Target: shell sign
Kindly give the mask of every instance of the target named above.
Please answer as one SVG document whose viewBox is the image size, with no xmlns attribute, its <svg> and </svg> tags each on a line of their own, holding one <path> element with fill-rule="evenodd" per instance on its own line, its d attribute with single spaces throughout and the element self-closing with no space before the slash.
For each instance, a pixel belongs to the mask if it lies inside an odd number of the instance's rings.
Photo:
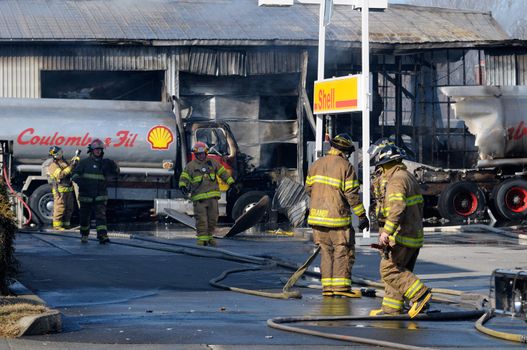
<svg viewBox="0 0 527 350">
<path fill-rule="evenodd" d="M 153 150 L 167 150 L 171 144 L 174 140 L 173 134 L 171 130 L 165 126 L 161 125 L 156 125 L 150 129 L 147 135 L 147 139 L 150 144 Z"/>
</svg>

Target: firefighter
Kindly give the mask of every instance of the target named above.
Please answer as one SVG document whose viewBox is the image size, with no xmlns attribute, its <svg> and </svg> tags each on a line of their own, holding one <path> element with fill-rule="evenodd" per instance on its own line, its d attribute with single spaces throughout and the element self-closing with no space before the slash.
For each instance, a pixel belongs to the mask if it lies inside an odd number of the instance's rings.
<svg viewBox="0 0 527 350">
<path fill-rule="evenodd" d="M 371 177 L 371 190 L 372 206 L 370 212 L 371 214 L 373 212 L 377 221 L 379 228 L 381 228 L 384 226 L 385 218 L 384 214 L 378 204 L 378 203 L 382 203 L 383 189 L 387 181 L 382 177 L 382 166 L 376 166 L 374 173 Z M 394 144 L 394 142 L 384 137 L 379 139 L 369 147 L 368 152 L 370 159 L 370 164 L 375 164 L 375 159 L 381 149 L 388 144 Z"/>
<path fill-rule="evenodd" d="M 405 299 L 413 304 L 407 312 L 412 319 L 420 312 L 427 307 L 432 295 L 430 289 L 412 272 L 414 268 L 419 251 L 423 244 L 423 199 L 418 182 L 402 162 L 405 157 L 405 151 L 392 143 L 387 143 L 379 150 L 375 157 L 375 165 L 382 168 L 381 191 L 381 201 L 377 203 L 384 217 L 384 225 L 380 229 L 379 244 L 383 250 L 380 266 L 380 273 L 385 286 L 385 295 L 382 302 L 382 308 L 370 312 L 370 316 L 383 315 L 396 315 L 401 314 Z"/>
<path fill-rule="evenodd" d="M 218 200 L 220 197 L 220 191 L 217 179 L 218 175 L 227 185 L 232 185 L 234 181 L 225 168 L 215 160 L 208 157 L 208 146 L 203 142 L 198 141 L 191 150 L 196 158 L 187 164 L 179 179 L 179 186 L 182 192 L 186 195 L 190 194 L 193 204 L 196 223 L 197 244 L 201 246 L 217 246 L 213 236 L 218 220 Z"/>
<path fill-rule="evenodd" d="M 119 168 L 115 162 L 107 158 L 103 158 L 105 145 L 101 140 L 95 138 L 88 146 L 88 151 L 89 157 L 81 160 L 74 172 L 72 178 L 77 184 L 79 188 L 80 218 L 80 231 L 82 243 L 87 243 L 90 229 L 90 223 L 92 212 L 95 216 L 97 236 L 99 243 L 104 244 L 109 242 L 107 231 L 106 214 L 106 206 L 108 197 L 107 190 L 107 186 L 108 178 L 119 174 Z"/>
<path fill-rule="evenodd" d="M 352 226 L 351 211 L 360 218 L 358 228 L 362 230 L 369 227 L 369 222 L 359 195 L 359 183 L 353 166 L 349 163 L 348 158 L 355 149 L 351 137 L 347 134 L 339 134 L 330 140 L 331 148 L 327 155 L 315 161 L 308 171 L 305 188 L 311 198 L 308 219 L 308 223 L 313 229 L 313 242 L 321 247 L 321 266 L 323 296 L 334 296 L 361 297 L 360 292 L 352 291 L 351 286 L 351 271 L 355 258 L 355 233 Z"/>
<path fill-rule="evenodd" d="M 75 197 L 71 178 L 72 172 L 75 168 L 80 160 L 79 156 L 74 156 L 69 162 L 64 159 L 63 154 L 63 150 L 57 146 L 52 146 L 49 150 L 49 156 L 53 158 L 48 166 L 47 170 L 52 188 L 53 198 L 54 198 L 53 215 L 53 221 L 52 223 L 53 229 L 61 231 L 72 227 L 70 221 L 74 209 Z"/>
</svg>

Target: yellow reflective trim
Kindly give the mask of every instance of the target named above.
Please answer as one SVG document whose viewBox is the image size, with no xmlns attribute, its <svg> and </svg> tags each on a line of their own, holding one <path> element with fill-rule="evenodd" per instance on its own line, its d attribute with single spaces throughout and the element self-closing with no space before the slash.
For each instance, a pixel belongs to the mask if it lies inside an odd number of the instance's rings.
<svg viewBox="0 0 527 350">
<path fill-rule="evenodd" d="M 389 298 L 388 297 L 384 297 L 382 303 L 382 305 L 396 310 L 400 310 L 402 309 L 404 304 L 402 300 L 398 300 Z"/>
<path fill-rule="evenodd" d="M 388 220 L 386 220 L 384 227 L 386 231 L 390 234 L 393 234 L 397 229 L 398 227 L 399 226 L 394 223 Z"/>
<path fill-rule="evenodd" d="M 359 187 L 360 187 L 360 184 L 358 180 L 349 180 L 351 181 L 346 181 L 344 187 L 344 191 L 345 191 Z"/>
<path fill-rule="evenodd" d="M 361 204 L 356 206 L 352 208 L 354 213 L 358 216 L 360 216 L 365 213 L 365 209 L 362 203 Z"/>
<path fill-rule="evenodd" d="M 401 193 L 393 193 L 395 194 L 390 194 L 388 197 L 388 201 L 406 201 L 406 197 Z"/>
<path fill-rule="evenodd" d="M 84 178 L 92 180 L 105 180 L 105 179 L 104 175 L 101 174 L 97 174 L 85 173 L 81 175 Z"/>
<path fill-rule="evenodd" d="M 221 195 L 220 191 L 211 191 L 207 192 L 195 195 L 191 197 L 191 200 L 194 201 L 212 198 L 219 198 Z"/>
<path fill-rule="evenodd" d="M 418 248 L 422 247 L 424 242 L 424 237 L 422 236 L 422 232 L 421 230 L 421 234 L 419 237 L 415 238 L 411 237 L 403 236 L 399 234 L 392 236 L 389 237 L 389 239 L 398 243 L 399 244 L 412 248 Z"/>
<path fill-rule="evenodd" d="M 415 295 L 424 285 L 420 280 L 416 280 L 407 290 L 404 295 L 405 295 L 406 298 L 411 299 L 415 296 Z"/>
<path fill-rule="evenodd" d="M 409 197 L 406 199 L 407 205 L 407 206 L 411 206 L 423 203 L 424 201 L 424 199 L 422 195 L 417 195 Z"/>
<path fill-rule="evenodd" d="M 229 186 L 230 185 L 234 183 L 236 181 L 231 177 L 229 177 L 226 182 Z"/>
<path fill-rule="evenodd" d="M 217 172 L 217 175 L 219 175 L 223 174 L 226 170 L 222 165 Z"/>
<path fill-rule="evenodd" d="M 62 170 L 62 169 L 59 168 L 55 170 L 52 175 L 54 177 L 58 177 L 60 174 Z"/>
<path fill-rule="evenodd" d="M 200 175 L 190 178 L 189 179 L 191 183 L 198 183 L 202 181 L 203 180 L 203 176 L 201 175 Z"/>
<path fill-rule="evenodd" d="M 182 187 L 186 187 L 187 184 L 184 182 L 179 182 L 179 187 L 181 188 Z"/>
<path fill-rule="evenodd" d="M 185 171 L 183 171 L 180 176 L 180 178 L 182 178 L 190 180 L 190 175 Z"/>
<path fill-rule="evenodd" d="M 331 218 L 323 217 L 309 216 L 308 219 L 308 224 L 311 225 L 318 226 L 316 225 L 327 227 L 338 227 L 347 226 L 351 224 L 351 217 L 339 218 Z"/>
<path fill-rule="evenodd" d="M 313 185 L 315 183 L 323 184 L 327 185 L 341 189 L 343 189 L 343 183 L 341 180 L 325 176 L 320 175 L 316 175 L 314 176 L 308 176 L 306 180 L 306 184 L 309 186 Z"/>
<path fill-rule="evenodd" d="M 100 226 L 96 226 L 96 230 L 107 230 L 107 226 L 105 225 L 98 225 Z"/>
</svg>

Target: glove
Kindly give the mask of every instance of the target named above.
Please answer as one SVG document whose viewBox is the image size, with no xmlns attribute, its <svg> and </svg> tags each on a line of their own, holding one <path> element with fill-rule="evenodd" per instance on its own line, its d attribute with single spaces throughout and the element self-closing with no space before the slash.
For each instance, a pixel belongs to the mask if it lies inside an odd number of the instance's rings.
<svg viewBox="0 0 527 350">
<path fill-rule="evenodd" d="M 232 185 L 232 187 L 234 191 L 236 194 L 240 194 L 241 192 L 241 186 L 242 188 L 241 184 L 236 183 Z"/>
<path fill-rule="evenodd" d="M 80 161 L 80 157 L 76 156 L 72 158 L 70 162 L 70 164 L 73 164 L 71 165 L 76 166 Z"/>
<path fill-rule="evenodd" d="M 359 222 L 358 226 L 359 230 L 369 229 L 369 224 L 370 226 L 369 219 L 366 217 L 368 216 L 364 216 L 359 218 Z"/>
<path fill-rule="evenodd" d="M 187 197 L 189 195 L 189 191 L 187 187 L 186 186 L 182 186 L 181 188 L 180 186 L 180 189 L 184 196 Z"/>
</svg>

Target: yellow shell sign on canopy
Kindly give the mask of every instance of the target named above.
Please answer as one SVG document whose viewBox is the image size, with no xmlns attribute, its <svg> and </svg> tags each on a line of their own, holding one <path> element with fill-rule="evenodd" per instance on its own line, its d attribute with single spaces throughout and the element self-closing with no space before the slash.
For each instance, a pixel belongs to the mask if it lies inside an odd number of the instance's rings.
<svg viewBox="0 0 527 350">
<path fill-rule="evenodd" d="M 316 81 L 314 87 L 314 114 L 321 114 L 340 113 L 360 111 L 362 110 L 362 96 L 361 92 L 362 80 L 361 75 L 349 75 L 349 76 L 327 79 Z"/>
<path fill-rule="evenodd" d="M 158 125 L 151 128 L 147 135 L 147 139 L 151 146 L 152 150 L 167 150 L 174 139 L 172 131 L 167 127 L 162 125 Z"/>
</svg>

